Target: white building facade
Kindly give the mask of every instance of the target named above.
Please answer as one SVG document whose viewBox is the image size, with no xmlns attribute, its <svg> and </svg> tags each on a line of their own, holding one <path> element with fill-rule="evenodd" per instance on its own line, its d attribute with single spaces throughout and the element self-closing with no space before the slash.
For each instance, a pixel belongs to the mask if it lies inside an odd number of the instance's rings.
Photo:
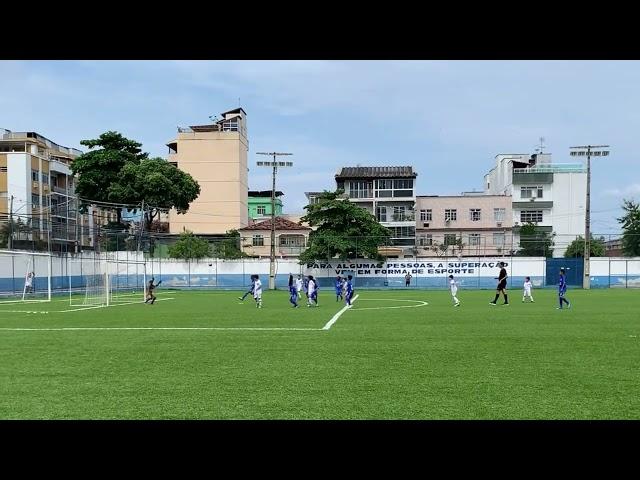
<svg viewBox="0 0 640 480">
<path fill-rule="evenodd" d="M 517 237 L 518 226 L 528 223 L 535 223 L 539 230 L 555 234 L 553 253 L 554 257 L 561 257 L 570 243 L 579 235 L 584 235 L 587 174 L 584 163 L 552 163 L 550 154 L 502 154 L 496 156 L 496 166 L 484 176 L 485 193 L 491 195 L 510 195 L 512 199 L 514 233 Z"/>
</svg>

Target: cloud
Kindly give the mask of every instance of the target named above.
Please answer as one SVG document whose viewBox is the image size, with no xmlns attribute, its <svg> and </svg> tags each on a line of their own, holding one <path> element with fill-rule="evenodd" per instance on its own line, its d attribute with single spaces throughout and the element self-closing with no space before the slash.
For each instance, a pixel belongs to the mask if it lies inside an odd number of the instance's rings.
<svg viewBox="0 0 640 480">
<path fill-rule="evenodd" d="M 640 195 L 640 183 L 634 183 L 622 188 L 616 188 L 605 190 L 603 193 L 608 196 L 611 196 L 619 198 L 634 197 Z"/>
</svg>

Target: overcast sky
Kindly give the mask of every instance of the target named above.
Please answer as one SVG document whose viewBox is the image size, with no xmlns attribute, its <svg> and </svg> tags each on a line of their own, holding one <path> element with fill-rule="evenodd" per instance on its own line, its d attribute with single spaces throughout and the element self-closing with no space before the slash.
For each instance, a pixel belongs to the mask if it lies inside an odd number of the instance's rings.
<svg viewBox="0 0 640 480">
<path fill-rule="evenodd" d="M 258 169 L 254 163 L 261 158 L 254 152 L 275 150 L 293 153 L 295 168 L 282 171 L 276 187 L 284 192 L 285 213 L 300 213 L 306 202 L 304 191 L 336 188 L 333 176 L 341 166 L 370 165 L 412 165 L 418 173 L 417 194 L 453 194 L 482 188 L 483 176 L 492 166 L 498 153 L 533 153 L 542 136 L 555 162 L 571 162 L 569 146 L 587 144 L 611 144 L 611 156 L 594 160 L 592 170 L 592 231 L 606 233 L 619 231 L 616 220 L 622 198 L 640 199 L 640 165 L 635 140 L 640 128 L 640 61 L 181 61 L 0 61 L 0 127 L 16 131 L 35 131 L 64 146 L 79 148 L 81 139 L 94 138 L 106 130 L 115 130 L 142 143 L 144 149 L 154 156 L 167 156 L 166 142 L 175 136 L 176 127 L 207 123 L 209 117 L 241 105 L 248 114 L 250 189 L 271 189 L 269 170 Z"/>
</svg>

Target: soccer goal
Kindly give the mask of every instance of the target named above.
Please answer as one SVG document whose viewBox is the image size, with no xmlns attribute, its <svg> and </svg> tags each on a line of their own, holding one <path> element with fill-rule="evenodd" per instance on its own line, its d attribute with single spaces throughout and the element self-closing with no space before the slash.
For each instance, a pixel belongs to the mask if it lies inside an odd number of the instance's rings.
<svg viewBox="0 0 640 480">
<path fill-rule="evenodd" d="M 6 250 L 0 250 L 0 303 L 7 302 L 44 302 L 51 301 L 51 274 L 52 268 L 51 255 L 47 253 Z"/>
<path fill-rule="evenodd" d="M 69 270 L 69 297 L 71 306 L 107 306 L 120 304 L 144 302 L 145 297 L 146 265 L 144 261 L 108 259 L 101 256 L 74 259 L 70 261 Z"/>
</svg>

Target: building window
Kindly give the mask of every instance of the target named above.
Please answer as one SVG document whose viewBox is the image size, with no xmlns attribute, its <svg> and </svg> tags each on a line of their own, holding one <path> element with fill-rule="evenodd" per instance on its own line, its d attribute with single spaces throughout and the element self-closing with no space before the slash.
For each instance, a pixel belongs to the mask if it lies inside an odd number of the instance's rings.
<svg viewBox="0 0 640 480">
<path fill-rule="evenodd" d="M 494 208 L 494 220 L 498 222 L 503 222 L 505 219 L 506 209 L 504 208 Z"/>
<path fill-rule="evenodd" d="M 386 207 L 378 207 L 380 206 L 376 207 L 376 215 L 377 221 L 382 222 L 387 222 L 387 211 Z"/>
<path fill-rule="evenodd" d="M 428 234 L 418 237 L 418 245 L 421 246 L 432 246 L 433 244 L 433 239 L 431 234 Z"/>
<path fill-rule="evenodd" d="M 372 182 L 362 181 L 349 181 L 349 198 L 372 198 L 372 186 L 373 186 Z"/>
<path fill-rule="evenodd" d="M 257 208 L 257 214 L 260 215 L 266 215 L 266 206 L 262 205 L 258 205 Z"/>
<path fill-rule="evenodd" d="M 413 187 L 413 180 L 411 179 L 400 179 L 398 180 L 394 180 L 393 182 L 394 186 L 393 188 L 398 190 L 399 189 L 412 189 Z"/>
<path fill-rule="evenodd" d="M 426 209 L 425 212 L 425 221 L 432 221 L 432 209 Z"/>
<path fill-rule="evenodd" d="M 279 238 L 279 242 L 280 246 L 287 247 L 303 247 L 305 242 L 304 236 L 300 235 L 281 235 Z"/>
<path fill-rule="evenodd" d="M 456 234 L 445 234 L 444 237 L 444 244 L 448 246 L 453 245 L 455 245 L 457 241 L 456 236 Z"/>
<path fill-rule="evenodd" d="M 381 179 L 377 180 L 377 189 L 382 190 L 392 190 L 393 188 L 393 181 L 389 179 Z"/>
<path fill-rule="evenodd" d="M 469 210 L 470 214 L 470 220 L 473 221 L 480 221 L 481 219 L 481 209 L 471 209 Z"/>
<path fill-rule="evenodd" d="M 504 246 L 505 240 L 505 234 L 503 233 L 493 233 L 493 245 L 496 246 L 500 246 L 500 247 Z"/>
<path fill-rule="evenodd" d="M 32 181 L 37 182 L 39 181 L 40 176 L 38 171 L 36 170 L 32 170 Z"/>
<path fill-rule="evenodd" d="M 391 238 L 415 238 L 415 227 L 390 227 L 391 233 Z"/>
<path fill-rule="evenodd" d="M 480 246 L 481 243 L 480 234 L 469 234 L 469 245 L 472 246 Z"/>
<path fill-rule="evenodd" d="M 49 184 L 49 176 L 47 172 L 42 172 L 41 177 L 41 179 L 42 183 L 47 184 Z"/>
<path fill-rule="evenodd" d="M 426 210 L 420 210 L 420 221 L 426 221 Z"/>
<path fill-rule="evenodd" d="M 393 221 L 410 221 L 410 217 L 407 215 L 405 206 L 394 206 L 393 209 Z"/>
<path fill-rule="evenodd" d="M 32 204 L 34 207 L 40 205 L 40 199 L 39 195 L 35 194 L 32 194 Z"/>
<path fill-rule="evenodd" d="M 456 221 L 457 219 L 457 210 L 455 209 L 445 209 L 445 221 Z"/>
<path fill-rule="evenodd" d="M 543 198 L 543 186 L 521 186 L 521 198 L 525 199 L 536 198 Z"/>
<path fill-rule="evenodd" d="M 222 130 L 225 131 L 230 131 L 237 132 L 238 130 L 238 123 L 237 119 L 233 119 L 235 120 L 227 121 L 223 122 L 223 126 Z"/>
<path fill-rule="evenodd" d="M 539 223 L 543 222 L 543 210 L 524 210 L 520 212 L 520 220 L 522 224 L 529 223 Z"/>
<path fill-rule="evenodd" d="M 264 239 L 263 235 L 253 235 L 252 242 L 253 247 L 264 246 Z"/>
</svg>

